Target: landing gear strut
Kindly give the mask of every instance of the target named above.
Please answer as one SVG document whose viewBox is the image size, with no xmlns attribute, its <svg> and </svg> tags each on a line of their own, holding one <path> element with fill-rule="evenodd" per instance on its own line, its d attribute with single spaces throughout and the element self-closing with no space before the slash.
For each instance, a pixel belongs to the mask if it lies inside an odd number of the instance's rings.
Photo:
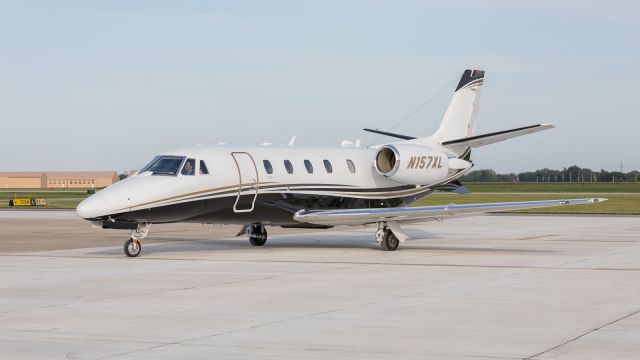
<svg viewBox="0 0 640 360">
<path fill-rule="evenodd" d="M 142 247 L 140 241 L 146 237 L 149 231 L 151 224 L 145 223 L 138 223 L 138 228 L 132 231 L 130 237 L 124 244 L 124 252 L 127 257 L 137 257 L 141 252 Z"/>
<path fill-rule="evenodd" d="M 388 251 L 394 251 L 398 248 L 400 241 L 397 237 L 386 224 L 380 222 L 379 228 L 376 233 L 376 239 L 380 244 L 383 250 Z"/>
<path fill-rule="evenodd" d="M 249 237 L 249 240 L 252 246 L 262 246 L 266 244 L 267 238 L 267 233 L 266 229 L 263 225 L 259 224 L 254 224 L 246 227 L 246 233 Z"/>
</svg>

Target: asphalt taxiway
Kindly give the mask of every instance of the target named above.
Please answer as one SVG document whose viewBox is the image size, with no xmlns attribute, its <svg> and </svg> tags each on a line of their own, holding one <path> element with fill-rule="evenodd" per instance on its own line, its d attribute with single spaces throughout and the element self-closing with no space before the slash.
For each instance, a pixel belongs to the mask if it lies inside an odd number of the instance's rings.
<svg viewBox="0 0 640 360">
<path fill-rule="evenodd" d="M 638 359 L 640 352 L 640 217 L 516 216 L 482 216 L 407 227 L 412 238 L 394 252 L 384 252 L 373 240 L 373 228 L 343 228 L 326 231 L 290 231 L 272 228 L 266 247 L 251 247 L 245 237 L 233 237 L 239 228 L 182 224 L 153 226 L 140 258 L 126 258 L 121 251 L 127 232 L 90 228 L 90 224 L 60 211 L 54 219 L 45 214 L 0 212 L 0 359 L 66 358 L 71 359 L 210 359 L 214 358 L 403 359 Z"/>
</svg>

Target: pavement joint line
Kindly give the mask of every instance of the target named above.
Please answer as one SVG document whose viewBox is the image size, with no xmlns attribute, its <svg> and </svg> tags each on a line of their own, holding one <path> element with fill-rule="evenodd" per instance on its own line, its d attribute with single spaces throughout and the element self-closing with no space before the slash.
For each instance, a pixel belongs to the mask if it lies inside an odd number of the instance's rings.
<svg viewBox="0 0 640 360">
<path fill-rule="evenodd" d="M 548 353 L 576 341 L 592 333 L 600 330 L 606 327 L 633 316 L 640 313 L 640 308 L 628 314 L 607 323 L 598 327 L 589 330 L 579 335 L 560 344 L 548 349 L 533 355 L 523 358 L 523 360 L 533 360 L 537 357 L 544 354 Z"/>
<path fill-rule="evenodd" d="M 361 262 L 339 261 L 321 261 L 299 260 L 266 260 L 256 259 L 252 260 L 244 259 L 213 259 L 191 258 L 155 258 L 143 257 L 133 260 L 126 258 L 113 258 L 98 256 L 78 256 L 56 255 L 5 254 L 0 254 L 0 257 L 23 257 L 46 258 L 57 259 L 61 258 L 79 260 L 88 259 L 130 261 L 179 261 L 202 262 L 233 262 L 256 263 L 264 263 L 268 264 L 273 263 L 313 264 L 322 264 L 331 265 L 335 264 L 356 265 L 387 266 L 404 266 L 427 267 L 450 267 L 473 268 L 519 269 L 546 270 L 609 271 L 640 271 L 640 268 L 583 267 L 534 266 L 520 265 L 493 265 L 471 264 L 449 264 L 427 263 L 401 263 L 379 262 Z"/>
<path fill-rule="evenodd" d="M 561 239 L 549 240 L 545 239 L 541 239 L 538 241 L 555 242 L 561 242 L 582 243 L 636 243 L 640 242 L 640 240 L 637 241 L 633 240 L 579 240 Z"/>
<path fill-rule="evenodd" d="M 614 251 L 604 254 L 600 254 L 596 256 L 586 257 L 583 258 L 570 261 L 560 264 L 560 266 L 565 266 L 571 264 L 577 264 L 586 261 L 592 260 L 597 258 L 599 259 L 617 255 L 621 254 L 625 254 L 631 251 L 633 251 L 636 249 L 630 249 L 626 248 L 626 249 Z"/>
<path fill-rule="evenodd" d="M 561 236 L 558 234 L 550 234 L 546 235 L 539 235 L 527 237 L 520 238 L 514 239 L 517 240 L 534 240 L 546 238 L 550 237 L 554 237 Z"/>
<path fill-rule="evenodd" d="M 327 269 L 290 273 L 286 273 L 264 277 L 237 281 L 233 281 L 197 286 L 158 290 L 140 293 L 131 294 L 120 296 L 108 297 L 83 301 L 52 305 L 35 307 L 26 309 L 20 309 L 12 311 L 8 311 L 0 312 L 0 315 L 12 314 L 37 310 L 57 308 L 63 308 L 69 306 L 94 303 L 104 301 L 108 301 L 124 299 L 142 296 L 155 295 L 172 292 L 187 291 L 195 289 L 209 288 L 221 286 L 234 285 L 285 277 L 309 274 L 354 268 L 364 266 L 358 264 L 354 266 L 335 267 Z"/>
<path fill-rule="evenodd" d="M 316 312 L 309 314 L 305 314 L 267 322 L 238 329 L 233 329 L 213 334 L 180 340 L 151 347 L 139 349 L 124 353 L 112 355 L 100 358 L 98 359 L 100 360 L 124 356 L 135 353 L 151 350 L 162 347 L 173 345 L 184 345 L 189 346 L 189 344 L 185 344 L 185 342 L 189 342 L 196 341 L 213 337 L 222 336 L 263 327 L 294 320 L 330 313 L 350 308 L 364 306 L 376 303 L 378 302 L 367 302 L 369 303 L 348 306 L 320 312 Z"/>
<path fill-rule="evenodd" d="M 101 358 L 100 360 L 129 355 L 129 354 L 156 349 L 161 347 L 173 345 L 179 345 L 188 346 L 193 344 L 186 344 L 186 342 L 192 342 L 209 338 L 228 335 L 236 333 L 255 329 L 285 322 L 338 312 L 347 309 L 353 309 L 386 302 L 390 301 L 394 301 L 398 298 L 414 296 L 421 293 L 415 293 L 385 298 L 374 301 L 346 306 L 323 311 L 300 315 L 277 320 L 270 321 L 263 323 L 238 329 L 234 329 L 217 333 L 173 342 L 159 345 L 143 349 L 140 349 L 121 354 L 117 354 Z M 200 344 L 194 344 L 201 346 L 210 346 L 212 345 Z M 509 358 L 499 358 L 502 359 L 511 359 Z"/>
<path fill-rule="evenodd" d="M 71 337 L 49 336 L 44 337 L 46 340 L 61 341 L 68 341 L 66 340 L 75 341 L 81 341 L 106 342 L 113 343 L 115 339 L 98 338 L 75 336 Z M 129 340 L 117 339 L 118 343 L 122 343 L 139 344 L 141 343 L 146 344 L 164 344 L 164 342 L 155 341 L 135 340 Z M 0 342 L 7 342 L 12 343 L 20 340 L 4 338 L 0 337 Z M 26 333 L 34 332 L 40 334 L 49 334 L 45 331 L 23 331 Z M 15 332 L 17 330 L 11 330 Z"/>
<path fill-rule="evenodd" d="M 376 351 L 371 353 L 377 354 L 400 355 L 405 355 L 409 354 L 425 356 L 433 356 L 457 358 L 465 357 L 466 358 L 491 359 L 516 360 L 522 360 L 522 358 L 516 357 L 495 356 L 485 355 L 450 354 L 415 352 L 408 352 L 404 351 L 400 352 L 396 351 Z M 184 344 L 180 343 L 175 345 L 186 346 L 191 346 L 193 345 L 210 347 L 223 348 L 254 349 L 254 350 L 263 349 L 282 349 L 282 347 L 270 347 L 260 346 L 242 345 L 220 344 Z M 314 351 L 326 353 L 332 352 L 333 353 L 347 353 L 361 354 L 361 351 L 349 350 L 342 348 L 340 350 L 336 350 L 313 347 L 305 347 L 300 350 L 310 351 Z"/>
</svg>

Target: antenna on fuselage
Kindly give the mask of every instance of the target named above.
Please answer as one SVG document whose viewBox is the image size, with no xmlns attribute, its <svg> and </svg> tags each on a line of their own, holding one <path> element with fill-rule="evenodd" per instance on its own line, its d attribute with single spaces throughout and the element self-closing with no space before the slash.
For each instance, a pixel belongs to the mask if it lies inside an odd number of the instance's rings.
<svg viewBox="0 0 640 360">
<path fill-rule="evenodd" d="M 295 140 L 296 140 L 296 136 L 295 135 L 289 140 L 288 145 L 289 146 L 294 146 Z"/>
</svg>

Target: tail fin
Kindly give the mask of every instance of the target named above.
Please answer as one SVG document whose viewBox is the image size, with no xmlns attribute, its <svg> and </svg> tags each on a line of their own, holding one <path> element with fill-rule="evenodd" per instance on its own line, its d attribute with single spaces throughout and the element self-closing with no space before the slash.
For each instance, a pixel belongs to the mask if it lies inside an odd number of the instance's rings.
<svg viewBox="0 0 640 360">
<path fill-rule="evenodd" d="M 538 124 L 479 135 L 475 133 L 476 117 L 479 103 L 479 99 L 484 79 L 485 72 L 481 70 L 465 70 L 457 86 L 451 101 L 436 132 L 429 136 L 423 137 L 416 137 L 368 128 L 362 130 L 402 139 L 408 143 L 424 146 L 442 146 L 461 159 L 470 161 L 471 149 L 474 148 L 549 129 L 555 127 L 551 124 Z"/>
<path fill-rule="evenodd" d="M 480 94 L 483 83 L 485 71 L 479 70 L 465 70 L 459 82 L 452 99 L 438 129 L 433 136 L 433 140 L 442 143 L 451 140 L 475 136 L 475 120 L 478 107 Z"/>
</svg>

